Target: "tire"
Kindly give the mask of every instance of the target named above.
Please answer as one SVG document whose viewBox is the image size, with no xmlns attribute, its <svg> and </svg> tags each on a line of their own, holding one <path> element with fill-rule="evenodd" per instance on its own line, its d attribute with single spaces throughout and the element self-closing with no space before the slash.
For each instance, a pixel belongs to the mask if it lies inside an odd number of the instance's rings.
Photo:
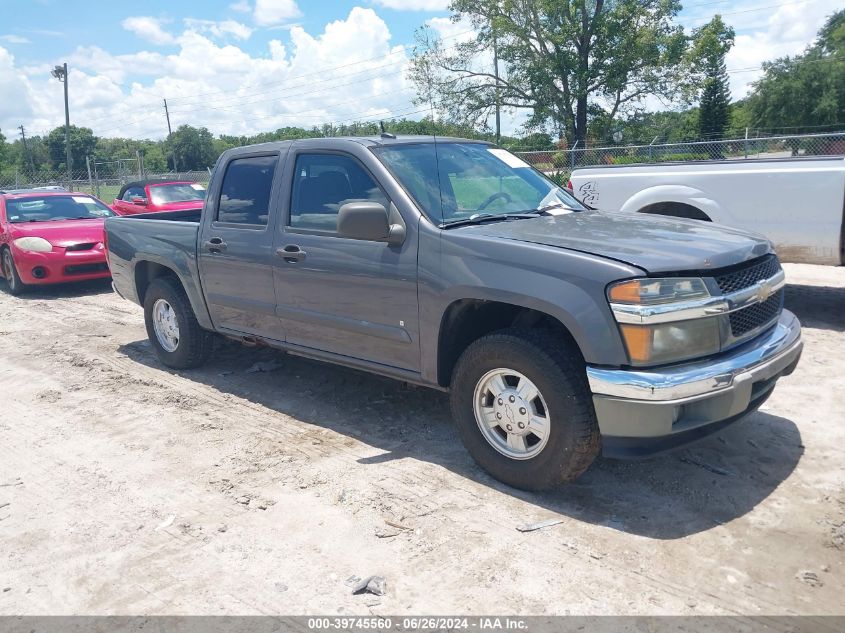
<svg viewBox="0 0 845 633">
<path fill-rule="evenodd" d="M 456 364 L 451 386 L 451 409 L 460 437 L 469 452 L 482 468 L 497 479 L 513 487 L 528 490 L 547 489 L 577 479 L 592 463 L 600 450 L 600 435 L 581 357 L 577 350 L 549 331 L 511 328 L 477 339 L 463 353 Z M 493 394 L 497 389 L 486 390 L 482 385 L 495 383 L 501 369 L 523 376 L 514 384 L 512 376 L 505 376 L 504 386 L 509 389 L 501 400 Z M 536 387 L 537 397 L 525 401 L 516 389 Z M 521 441 L 505 430 L 506 422 L 511 422 L 516 433 L 526 433 Z M 483 430 L 485 416 L 494 424 L 504 425 Z M 531 431 L 533 427 L 547 429 L 543 439 Z M 522 432 L 516 426 L 521 422 L 527 425 Z M 502 451 L 509 451 L 517 456 L 507 455 Z"/>
<path fill-rule="evenodd" d="M 2 258 L 3 274 L 6 281 L 7 292 L 15 296 L 19 296 L 25 292 L 27 288 L 26 284 L 21 280 L 18 274 L 10 248 L 5 248 L 2 252 Z"/>
<path fill-rule="evenodd" d="M 212 351 L 214 338 L 212 333 L 200 327 L 186 294 L 180 282 L 172 277 L 160 277 L 153 280 L 144 295 L 144 310 L 146 327 L 149 339 L 159 360 L 166 366 L 176 369 L 189 369 L 199 367 L 207 361 Z M 168 319 L 160 320 L 157 327 L 154 312 L 159 308 Z M 175 330 L 167 327 L 175 325 Z"/>
</svg>

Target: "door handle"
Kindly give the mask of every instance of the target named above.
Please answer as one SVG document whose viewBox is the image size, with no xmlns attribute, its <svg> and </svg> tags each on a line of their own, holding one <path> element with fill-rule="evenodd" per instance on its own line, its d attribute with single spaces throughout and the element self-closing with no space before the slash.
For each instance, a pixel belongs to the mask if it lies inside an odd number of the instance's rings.
<svg viewBox="0 0 845 633">
<path fill-rule="evenodd" d="M 306 256 L 306 251 L 302 250 L 298 245 L 288 245 L 282 248 L 278 248 L 276 251 L 277 256 L 281 257 L 285 261 L 289 263 L 295 263 L 304 260 Z"/>
<path fill-rule="evenodd" d="M 227 249 L 227 245 L 220 237 L 215 237 L 203 242 L 203 247 L 210 252 L 222 252 Z"/>
</svg>

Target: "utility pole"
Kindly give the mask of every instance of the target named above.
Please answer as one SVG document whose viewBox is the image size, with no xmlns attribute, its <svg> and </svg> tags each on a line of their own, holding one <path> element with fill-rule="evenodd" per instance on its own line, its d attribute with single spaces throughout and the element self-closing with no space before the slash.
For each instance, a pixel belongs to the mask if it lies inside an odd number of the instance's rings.
<svg viewBox="0 0 845 633">
<path fill-rule="evenodd" d="M 68 73 L 67 62 L 60 66 L 56 66 L 51 73 L 57 79 L 64 84 L 65 127 L 66 158 L 67 176 L 68 189 L 72 189 L 72 165 L 70 141 L 70 129 L 68 95 Z"/>
<path fill-rule="evenodd" d="M 166 116 L 168 131 L 168 144 L 171 145 L 171 149 L 173 161 L 173 166 L 174 172 L 178 172 L 177 165 L 177 161 L 175 152 L 172 147 L 171 141 L 172 133 L 171 124 L 169 116 L 169 112 L 167 103 L 166 99 L 163 99 Z"/>
<path fill-rule="evenodd" d="M 28 147 L 25 134 L 25 129 L 23 125 L 20 125 L 19 128 L 21 132 L 21 135 L 25 153 L 26 153 L 29 161 L 32 172 L 33 178 L 35 175 L 35 169 L 33 157 Z"/>
<path fill-rule="evenodd" d="M 495 30 L 495 25 L 491 25 L 493 37 L 494 74 L 496 83 L 495 94 L 495 118 L 496 140 L 496 145 L 500 144 L 501 135 L 500 114 L 500 95 L 499 76 L 498 53 L 498 49 L 497 38 Z"/>
</svg>

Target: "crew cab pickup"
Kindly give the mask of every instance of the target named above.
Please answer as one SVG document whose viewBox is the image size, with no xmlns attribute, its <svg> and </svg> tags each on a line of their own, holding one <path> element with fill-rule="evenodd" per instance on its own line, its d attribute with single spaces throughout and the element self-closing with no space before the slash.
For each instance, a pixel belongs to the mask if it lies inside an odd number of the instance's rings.
<svg viewBox="0 0 845 633">
<path fill-rule="evenodd" d="M 803 346 L 796 316 L 783 309 L 784 274 L 768 240 L 748 232 L 690 220 L 592 211 L 511 153 L 486 143 L 456 139 L 383 135 L 375 138 L 313 139 L 272 143 L 228 150 L 218 159 L 202 212 L 173 212 L 106 219 L 107 255 L 117 293 L 143 306 L 149 339 L 162 364 L 179 370 L 198 366 L 209 360 L 216 334 L 451 392 L 451 410 L 461 439 L 479 464 L 498 479 L 519 488 L 538 489 L 572 480 L 585 471 L 597 455 L 644 456 L 698 439 L 748 415 L 770 395 L 778 378 L 793 372 Z"/>
<path fill-rule="evenodd" d="M 834 265 L 845 265 L 845 157 L 808 157 L 796 159 L 761 159 L 589 167 L 573 171 L 570 181 L 573 192 L 586 205 L 603 210 L 626 211 L 696 219 L 759 232 L 771 240 L 780 259 L 789 262 Z"/>
</svg>

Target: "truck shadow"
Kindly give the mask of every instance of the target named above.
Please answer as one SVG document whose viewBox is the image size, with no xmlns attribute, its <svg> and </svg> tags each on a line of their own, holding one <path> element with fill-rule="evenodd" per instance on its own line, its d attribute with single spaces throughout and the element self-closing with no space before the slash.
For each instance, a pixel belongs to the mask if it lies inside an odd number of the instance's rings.
<svg viewBox="0 0 845 633">
<path fill-rule="evenodd" d="M 785 294 L 785 307 L 797 315 L 803 326 L 807 327 L 840 331 L 845 331 L 845 287 L 818 286 L 795 284 L 787 284 Z"/>
<path fill-rule="evenodd" d="M 352 370 L 291 356 L 268 349 L 250 349 L 223 340 L 209 365 L 180 375 L 291 417 L 357 439 L 386 452 L 357 462 L 365 465 L 409 458 L 440 465 L 461 476 L 515 498 L 526 504 L 523 514 L 528 517 L 537 515 L 537 508 L 582 521 L 653 539 L 675 539 L 701 532 L 743 516 L 768 497 L 793 471 L 804 452 L 799 431 L 793 421 L 761 411 L 715 436 L 681 451 L 641 461 L 625 462 L 599 458 L 578 481 L 550 492 L 532 493 L 516 490 L 496 481 L 479 468 L 464 449 L 451 422 L 447 394 Z M 163 370 L 146 340 L 122 346 L 119 351 L 138 363 Z M 268 372 L 248 372 L 257 363 L 270 363 L 279 367 Z"/>
</svg>

